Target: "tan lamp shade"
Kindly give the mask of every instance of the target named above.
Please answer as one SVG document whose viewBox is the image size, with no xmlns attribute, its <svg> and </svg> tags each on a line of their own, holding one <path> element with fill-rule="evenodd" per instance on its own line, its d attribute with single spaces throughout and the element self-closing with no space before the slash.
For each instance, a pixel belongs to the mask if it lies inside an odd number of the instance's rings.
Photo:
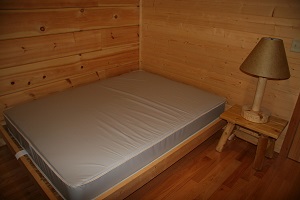
<svg viewBox="0 0 300 200">
<path fill-rule="evenodd" d="M 270 79 L 288 79 L 290 76 L 290 74 L 283 42 L 281 39 L 272 38 L 264 37 L 259 42 L 239 68 L 244 72 L 253 75 Z"/>
<path fill-rule="evenodd" d="M 261 103 L 263 98 L 264 92 L 266 85 L 267 79 L 289 79 L 290 75 L 288 64 L 282 39 L 271 38 L 263 37 L 259 42 L 241 65 L 240 70 L 248 74 L 258 76 L 258 81 L 254 99 L 252 105 L 246 105 L 242 107 L 241 115 L 247 120 L 257 123 L 267 123 L 270 115 L 270 113 L 267 109 L 261 108 Z"/>
</svg>

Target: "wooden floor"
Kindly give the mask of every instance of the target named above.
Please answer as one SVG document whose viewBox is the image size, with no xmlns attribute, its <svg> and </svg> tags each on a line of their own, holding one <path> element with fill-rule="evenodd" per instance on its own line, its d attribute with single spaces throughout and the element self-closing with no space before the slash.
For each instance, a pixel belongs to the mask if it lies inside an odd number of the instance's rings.
<svg viewBox="0 0 300 200">
<path fill-rule="evenodd" d="M 228 142 L 222 153 L 215 152 L 215 148 L 220 136 L 219 132 L 200 146 L 172 166 L 143 187 L 128 197 L 127 200 L 150 199 L 222 199 L 228 199 L 232 200 L 239 199 L 284 199 L 293 200 L 300 199 L 300 164 L 289 159 L 283 159 L 279 157 L 272 159 L 266 159 L 263 170 L 259 173 L 252 169 L 252 163 L 254 159 L 255 151 L 255 146 L 246 142 L 236 138 Z M 33 182 L 15 159 L 6 146 L 0 148 L 0 199 L 43 199 Z"/>
<path fill-rule="evenodd" d="M 16 199 L 25 200 L 44 199 L 44 198 L 39 191 L 31 178 L 25 170 L 16 159 L 6 145 L 0 147 L 0 199 L 3 200 L 18 200 Z"/>
<path fill-rule="evenodd" d="M 282 159 L 278 157 L 274 159 L 267 159 L 262 172 L 256 172 L 252 167 L 255 154 L 256 146 L 236 138 L 232 141 L 228 141 L 222 153 L 218 153 L 215 149 L 221 133 L 218 133 L 168 169 L 150 182 L 127 198 L 127 200 L 146 199 L 170 199 L 174 200 L 178 199 L 214 199 L 218 200 L 253 199 L 280 200 L 284 199 L 293 200 L 300 199 L 300 163 L 287 159 Z"/>
</svg>

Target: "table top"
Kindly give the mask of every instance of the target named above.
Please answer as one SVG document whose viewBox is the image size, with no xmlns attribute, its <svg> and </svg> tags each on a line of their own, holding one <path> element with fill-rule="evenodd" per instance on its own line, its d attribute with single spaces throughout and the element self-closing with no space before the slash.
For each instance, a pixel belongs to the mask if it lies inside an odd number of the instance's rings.
<svg viewBox="0 0 300 200">
<path fill-rule="evenodd" d="M 269 121 L 266 123 L 256 123 L 249 121 L 245 119 L 241 116 L 242 108 L 242 107 L 238 105 L 235 105 L 223 113 L 221 114 L 220 118 L 232 123 L 233 123 L 252 130 L 264 135 L 277 139 L 288 123 L 286 120 L 278 118 L 279 117 L 270 116 Z"/>
</svg>

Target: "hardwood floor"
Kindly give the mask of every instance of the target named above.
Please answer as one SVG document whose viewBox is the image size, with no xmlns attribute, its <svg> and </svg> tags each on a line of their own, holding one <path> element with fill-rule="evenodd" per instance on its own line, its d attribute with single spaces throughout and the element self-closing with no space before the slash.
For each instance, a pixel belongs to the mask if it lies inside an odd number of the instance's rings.
<svg viewBox="0 0 300 200">
<path fill-rule="evenodd" d="M 228 199 L 232 200 L 237 199 L 279 199 L 277 200 L 286 199 L 292 200 L 300 199 L 300 163 L 287 159 L 282 159 L 276 154 L 277 158 L 271 159 L 266 159 L 262 172 L 255 171 L 252 167 L 255 154 L 256 146 L 237 138 L 232 141 L 228 141 L 222 153 L 218 153 L 215 149 L 221 133 L 218 133 L 169 168 L 150 182 L 128 197 L 127 200 L 146 199 L 210 199 L 223 200 Z"/>
<path fill-rule="evenodd" d="M 280 158 L 277 154 L 274 159 L 266 159 L 263 170 L 259 173 L 252 168 L 256 147 L 251 144 L 237 138 L 228 142 L 222 153 L 219 153 L 215 150 L 221 131 L 212 137 L 147 184 L 128 197 L 127 200 L 148 199 L 226 199 L 234 200 L 239 199 L 286 199 L 293 200 L 300 199 L 300 163 L 287 159 Z M 45 199 L 40 193 L 36 186 L 6 146 L 0 148 L 0 199 L 10 200 L 11 199 Z"/>
<path fill-rule="evenodd" d="M 21 165 L 16 159 L 7 146 L 0 146 L 0 200 L 30 200 L 37 199 L 35 200 L 45 199 L 44 197 L 37 188 L 37 187 L 28 173 Z"/>
</svg>

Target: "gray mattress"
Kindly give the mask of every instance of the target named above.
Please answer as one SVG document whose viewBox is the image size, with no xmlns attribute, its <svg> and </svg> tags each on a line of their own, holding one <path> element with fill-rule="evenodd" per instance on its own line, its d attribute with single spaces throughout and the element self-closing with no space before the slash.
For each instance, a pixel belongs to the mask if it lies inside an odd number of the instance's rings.
<svg viewBox="0 0 300 200">
<path fill-rule="evenodd" d="M 27 152 L 35 164 L 59 193 L 66 199 L 93 199 L 127 177 L 133 174 L 154 160 L 170 150 L 219 117 L 224 110 L 225 99 L 194 87 L 183 84 L 143 71 L 136 71 L 116 77 L 72 89 L 14 107 L 5 111 L 4 114 L 9 131 Z"/>
</svg>

